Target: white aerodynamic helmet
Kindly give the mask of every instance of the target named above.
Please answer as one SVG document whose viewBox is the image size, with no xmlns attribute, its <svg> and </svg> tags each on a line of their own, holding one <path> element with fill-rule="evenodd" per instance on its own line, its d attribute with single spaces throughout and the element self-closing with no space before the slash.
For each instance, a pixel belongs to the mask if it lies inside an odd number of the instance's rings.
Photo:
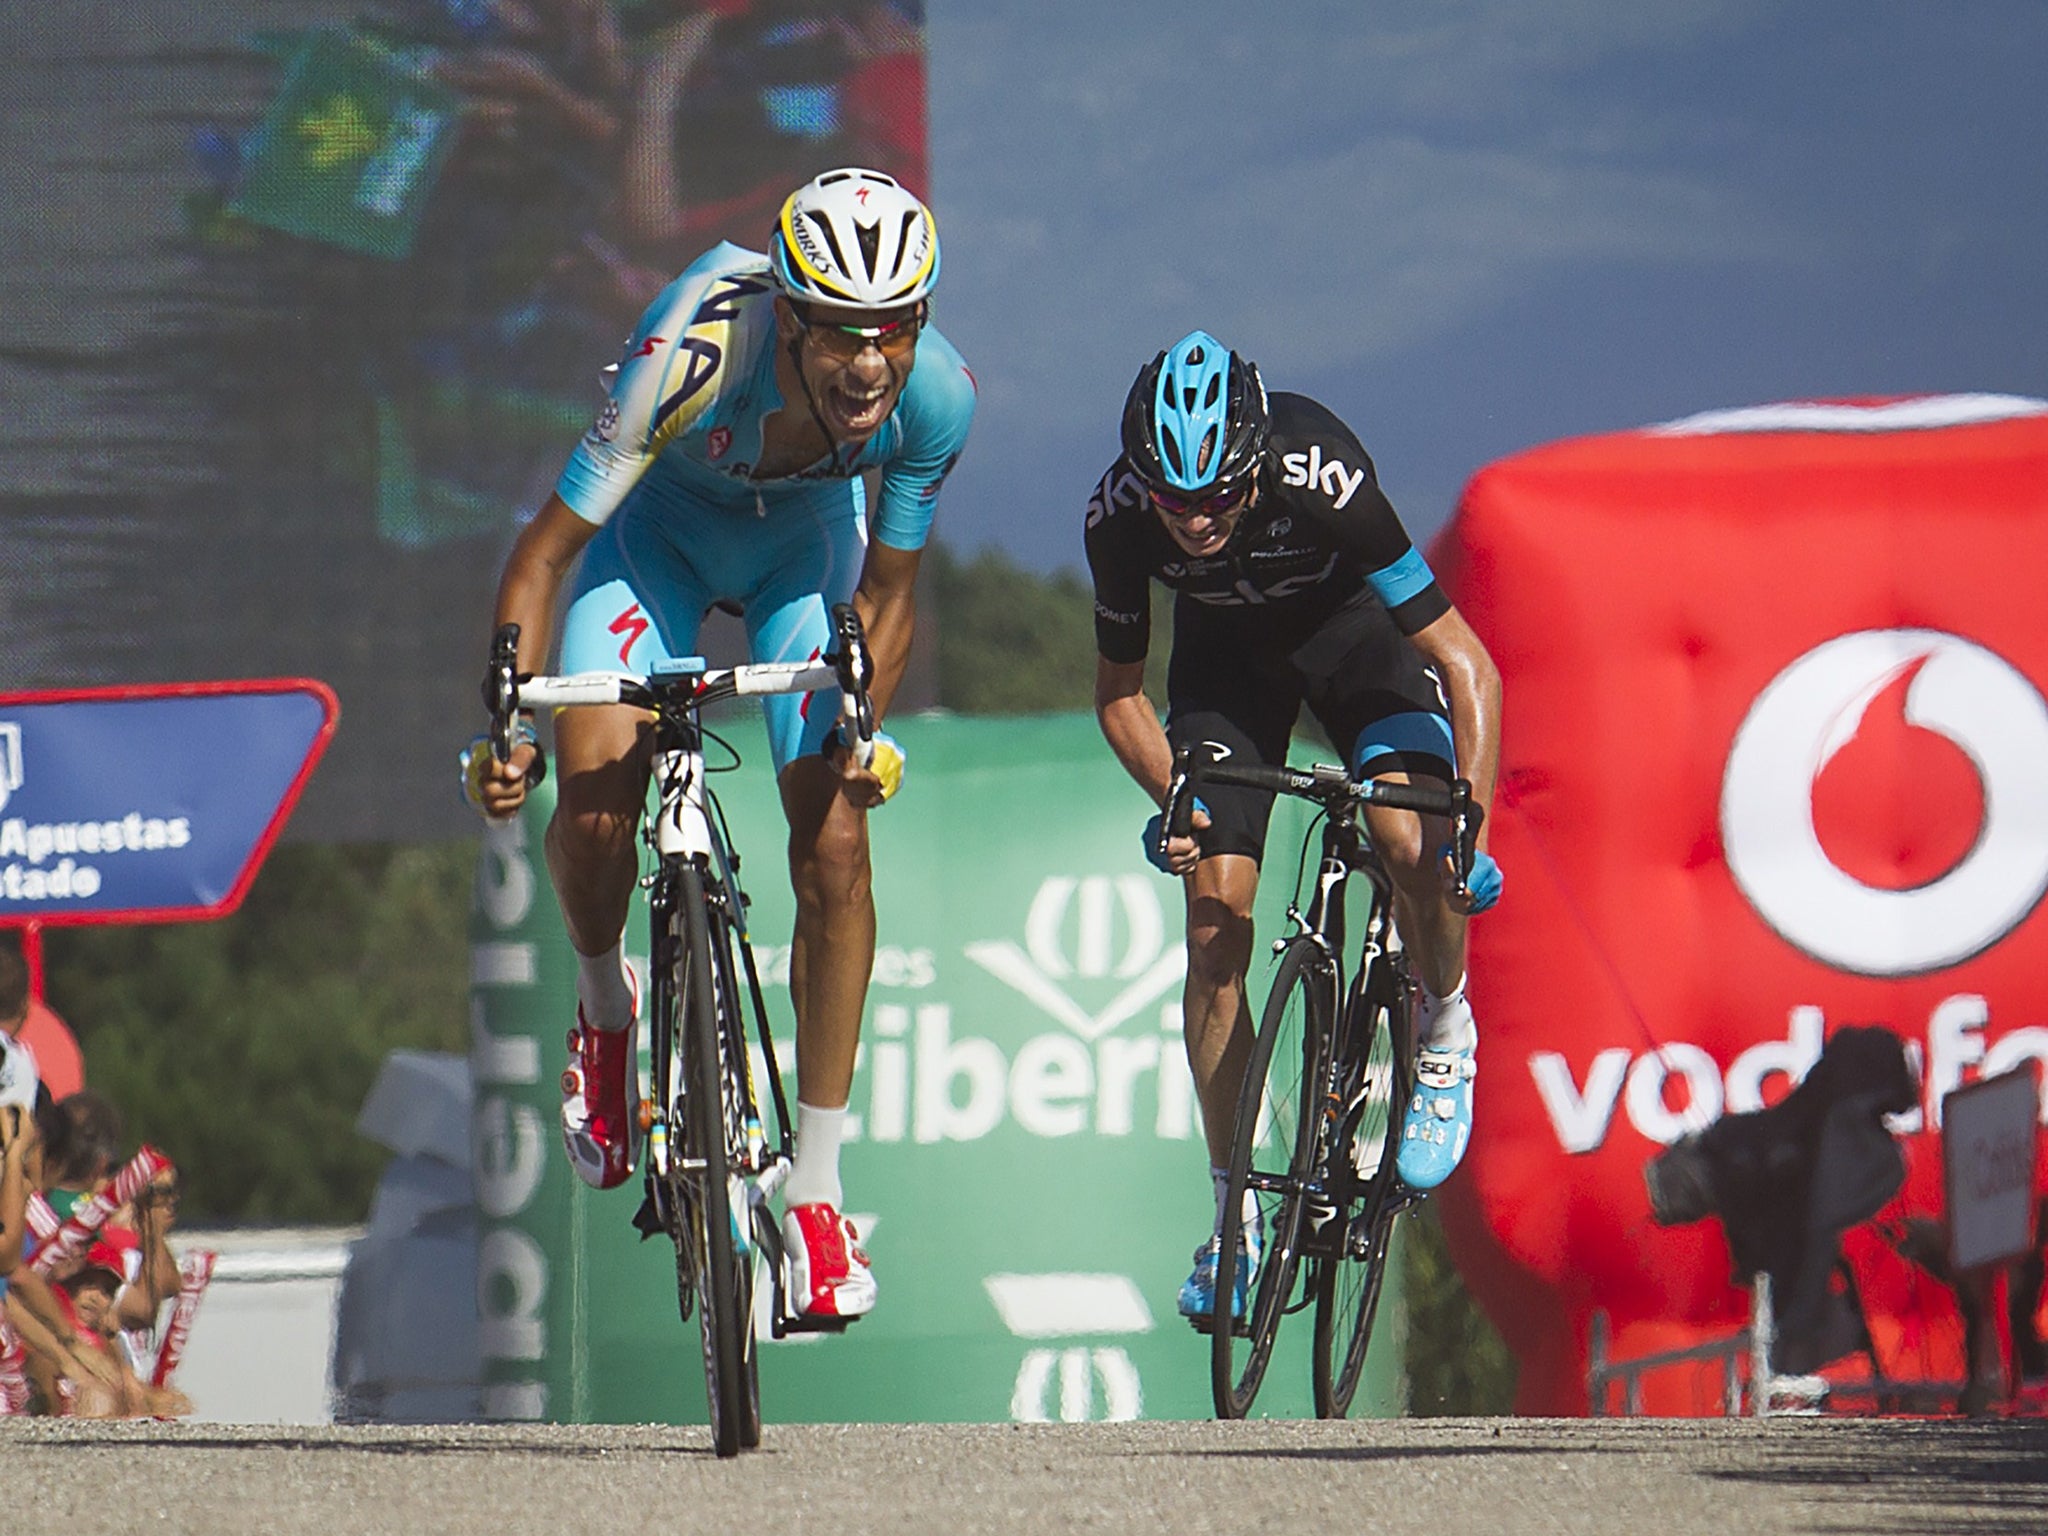
<svg viewBox="0 0 2048 1536">
<path fill-rule="evenodd" d="M 928 297 L 939 271 L 939 249 L 934 218 L 922 202 L 891 177 L 870 169 L 844 168 L 825 172 L 798 189 L 784 203 L 770 246 L 771 267 L 783 292 L 794 300 L 877 310 L 905 306 Z"/>
</svg>

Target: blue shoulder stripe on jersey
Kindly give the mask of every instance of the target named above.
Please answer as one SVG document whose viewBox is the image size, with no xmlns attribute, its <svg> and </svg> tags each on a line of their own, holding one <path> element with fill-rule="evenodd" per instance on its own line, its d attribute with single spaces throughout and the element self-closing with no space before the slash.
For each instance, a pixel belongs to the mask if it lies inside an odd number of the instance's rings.
<svg viewBox="0 0 2048 1536">
<path fill-rule="evenodd" d="M 1369 580 L 1379 598 L 1391 610 L 1423 591 L 1434 582 L 1435 577 L 1418 549 L 1411 547 L 1401 558 L 1371 574 Z"/>
<path fill-rule="evenodd" d="M 1375 758 L 1392 753 L 1418 753 L 1438 757 L 1455 771 L 1456 753 L 1450 724 L 1443 716 L 1425 711 L 1411 711 L 1386 717 L 1369 725 L 1360 735 L 1351 755 L 1352 772 L 1357 775 Z"/>
</svg>

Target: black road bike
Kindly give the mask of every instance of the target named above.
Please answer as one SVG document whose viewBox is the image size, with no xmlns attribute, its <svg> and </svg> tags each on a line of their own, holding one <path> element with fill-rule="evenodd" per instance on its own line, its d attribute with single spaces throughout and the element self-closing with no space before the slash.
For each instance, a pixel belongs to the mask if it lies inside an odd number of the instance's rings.
<svg viewBox="0 0 2048 1536">
<path fill-rule="evenodd" d="M 1359 820 L 1365 806 L 1380 805 L 1444 818 L 1451 824 L 1458 888 L 1468 880 L 1481 816 L 1464 779 L 1447 786 L 1354 780 L 1338 767 L 1289 768 L 1201 761 L 1184 750 L 1177 759 L 1162 826 L 1184 836 L 1191 822 L 1194 794 L 1204 782 L 1240 785 L 1306 799 L 1322 808 L 1304 840 L 1301 873 L 1286 912 L 1294 932 L 1272 944 L 1276 963 L 1235 1114 L 1224 1212 L 1242 1212 L 1248 1191 L 1257 1210 L 1261 1242 L 1242 1318 L 1234 1318 L 1232 1263 L 1239 1239 L 1226 1217 L 1211 1313 L 1190 1321 L 1210 1337 L 1212 1394 L 1218 1417 L 1244 1418 L 1262 1384 L 1282 1317 L 1314 1305 L 1312 1381 L 1315 1414 L 1339 1419 L 1348 1412 L 1360 1381 L 1398 1216 L 1425 1197 L 1402 1183 L 1396 1170 L 1397 1137 L 1413 1082 L 1412 983 L 1393 919 L 1391 882 Z M 1346 890 L 1354 874 L 1368 883 L 1358 956 L 1346 971 Z M 1308 847 L 1320 827 L 1320 853 L 1302 906 Z"/>
</svg>

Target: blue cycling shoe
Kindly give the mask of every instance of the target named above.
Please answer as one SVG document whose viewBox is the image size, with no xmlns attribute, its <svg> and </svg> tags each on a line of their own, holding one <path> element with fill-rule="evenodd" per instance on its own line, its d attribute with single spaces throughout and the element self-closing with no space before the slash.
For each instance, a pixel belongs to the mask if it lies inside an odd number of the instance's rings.
<svg viewBox="0 0 2048 1536">
<path fill-rule="evenodd" d="M 1178 1305 L 1181 1315 L 1200 1325 L 1206 1325 L 1212 1318 L 1221 1239 L 1213 1236 L 1194 1252 L 1194 1269 L 1179 1291 Z M 1251 1220 L 1241 1228 L 1231 1303 L 1232 1319 L 1241 1321 L 1245 1314 L 1249 1289 L 1257 1274 L 1263 1246 L 1261 1224 Z"/>
<path fill-rule="evenodd" d="M 1469 1143 L 1473 1123 L 1472 1082 L 1477 1070 L 1473 1046 L 1458 1049 L 1423 1049 L 1417 1053 L 1415 1088 L 1405 1115 L 1397 1161 L 1398 1177 L 1412 1190 L 1427 1191 L 1443 1183 L 1460 1163 Z"/>
</svg>

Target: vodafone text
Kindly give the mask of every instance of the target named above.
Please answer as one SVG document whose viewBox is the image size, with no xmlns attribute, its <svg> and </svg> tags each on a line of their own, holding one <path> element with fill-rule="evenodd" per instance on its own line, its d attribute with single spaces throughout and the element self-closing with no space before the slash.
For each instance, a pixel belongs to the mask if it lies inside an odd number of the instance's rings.
<svg viewBox="0 0 2048 1536">
<path fill-rule="evenodd" d="M 1789 1010 L 1787 1036 L 1748 1047 L 1723 1069 L 1705 1049 L 1680 1041 L 1639 1053 L 1618 1045 L 1598 1052 L 1580 1079 L 1562 1053 L 1536 1052 L 1529 1056 L 1529 1070 L 1563 1152 L 1594 1153 L 1606 1143 L 1619 1107 L 1640 1136 L 1664 1146 L 1728 1113 L 1752 1112 L 1766 1104 L 1765 1084 L 1775 1076 L 1792 1083 L 1801 1080 L 1820 1057 L 1825 1033 L 1823 1009 L 1802 1004 Z M 2032 1057 L 2048 1065 L 2048 1027 L 2028 1025 L 1989 1038 L 1989 1005 L 1981 995 L 1962 993 L 1943 1000 L 1931 1011 L 1923 1040 L 1907 1040 L 1907 1050 L 1922 1071 L 1922 1108 L 1891 1121 L 1894 1131 L 1907 1135 L 1939 1123 L 1939 1105 L 1946 1094 L 1967 1081 L 1998 1076 Z"/>
</svg>

